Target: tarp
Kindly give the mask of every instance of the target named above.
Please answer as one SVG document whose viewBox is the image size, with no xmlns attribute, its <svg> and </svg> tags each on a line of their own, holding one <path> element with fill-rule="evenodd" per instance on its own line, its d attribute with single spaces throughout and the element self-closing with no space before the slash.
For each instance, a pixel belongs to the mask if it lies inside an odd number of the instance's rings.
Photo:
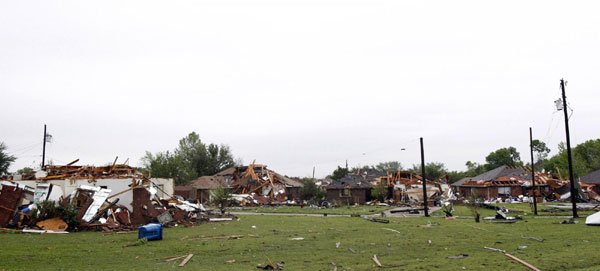
<svg viewBox="0 0 600 271">
<path fill-rule="evenodd" d="M 600 225 L 600 212 L 598 212 L 591 215 L 586 218 L 586 225 Z"/>
</svg>

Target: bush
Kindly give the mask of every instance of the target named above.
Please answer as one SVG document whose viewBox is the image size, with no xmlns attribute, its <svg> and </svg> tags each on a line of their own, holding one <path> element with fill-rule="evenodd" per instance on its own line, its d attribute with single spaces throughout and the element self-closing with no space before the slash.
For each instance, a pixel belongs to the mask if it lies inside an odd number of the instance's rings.
<svg viewBox="0 0 600 271">
<path fill-rule="evenodd" d="M 380 181 L 371 191 L 371 196 L 381 202 L 384 202 L 385 200 L 388 196 L 388 188 L 385 184 L 385 183 Z"/>
<path fill-rule="evenodd" d="M 228 190 L 221 187 L 218 187 L 217 189 L 211 192 L 211 198 L 210 200 L 211 204 L 219 208 L 221 212 L 221 214 L 225 214 L 225 210 L 230 204 L 231 199 L 231 195 Z"/>
<path fill-rule="evenodd" d="M 59 218 L 63 220 L 68 226 L 68 230 L 72 229 L 81 223 L 76 219 L 78 211 L 74 205 L 67 205 L 66 207 L 60 206 L 55 206 L 54 201 L 44 201 L 36 204 L 36 209 L 32 210 L 30 214 L 29 213 L 31 223 L 34 224 L 41 221 L 48 219 L 55 218 Z"/>
<path fill-rule="evenodd" d="M 466 202 L 466 204 L 469 209 L 473 215 L 476 223 L 479 223 L 481 214 L 480 213 L 480 209 L 482 205 L 479 199 L 474 196 L 470 196 Z"/>
<path fill-rule="evenodd" d="M 326 196 L 326 192 L 319 189 L 316 184 L 312 181 L 307 181 L 303 184 L 305 185 L 299 189 L 300 199 L 308 201 L 306 202 L 317 201 L 321 200 Z"/>
</svg>

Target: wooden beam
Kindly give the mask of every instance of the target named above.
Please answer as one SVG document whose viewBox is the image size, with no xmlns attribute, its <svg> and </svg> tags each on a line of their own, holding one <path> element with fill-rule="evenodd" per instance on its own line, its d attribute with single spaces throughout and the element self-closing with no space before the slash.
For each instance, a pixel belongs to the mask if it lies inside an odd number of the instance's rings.
<svg viewBox="0 0 600 271">
<path fill-rule="evenodd" d="M 181 263 L 180 265 L 179 263 L 179 267 L 181 267 L 185 266 L 186 263 L 192 258 L 194 254 L 189 254 Z"/>
</svg>

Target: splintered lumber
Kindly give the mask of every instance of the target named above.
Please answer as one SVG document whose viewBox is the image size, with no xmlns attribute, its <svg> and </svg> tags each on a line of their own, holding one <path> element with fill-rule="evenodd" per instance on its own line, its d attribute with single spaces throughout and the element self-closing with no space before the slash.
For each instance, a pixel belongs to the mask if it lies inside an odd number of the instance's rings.
<svg viewBox="0 0 600 271">
<path fill-rule="evenodd" d="M 181 267 L 185 266 L 186 263 L 192 258 L 194 254 L 189 254 L 179 265 L 179 267 Z"/>
<path fill-rule="evenodd" d="M 378 261 L 380 260 L 378 260 L 376 255 L 374 255 L 372 259 L 378 267 L 382 267 L 381 263 Z"/>
<path fill-rule="evenodd" d="M 526 262 L 508 253 L 505 253 L 505 257 L 506 256 L 518 262 L 532 270 L 537 271 L 541 271 L 541 270 Z"/>
<path fill-rule="evenodd" d="M 117 155 L 108 173 L 110 174 L 115 168 L 116 163 L 118 158 L 118 157 Z"/>
</svg>

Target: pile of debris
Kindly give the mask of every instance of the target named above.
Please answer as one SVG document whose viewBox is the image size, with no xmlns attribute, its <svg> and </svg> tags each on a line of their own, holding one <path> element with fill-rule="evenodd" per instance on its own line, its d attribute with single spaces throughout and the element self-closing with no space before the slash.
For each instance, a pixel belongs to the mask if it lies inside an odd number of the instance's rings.
<svg viewBox="0 0 600 271">
<path fill-rule="evenodd" d="M 389 173 L 385 176 L 378 178 L 375 182 L 383 182 L 389 189 L 393 191 L 393 201 L 397 203 L 423 202 L 423 178 L 420 176 L 409 171 L 398 171 Z M 429 200 L 435 201 L 453 197 L 452 191 L 450 187 L 447 183 L 448 175 L 443 175 L 432 181 L 425 179 L 427 190 L 427 196 Z"/>
<path fill-rule="evenodd" d="M 178 196 L 171 196 L 163 190 L 164 185 L 156 185 L 152 179 L 126 164 L 116 164 L 116 160 L 111 166 L 96 167 L 92 166 L 73 166 L 76 161 L 62 166 L 46 166 L 44 171 L 0 182 L 0 228 L 14 228 L 27 232 L 65 233 L 69 231 L 97 230 L 102 231 L 123 231 L 136 229 L 140 225 L 157 222 L 167 225 L 181 224 L 188 226 L 208 222 L 210 213 L 202 205 L 189 202 Z M 122 191 L 114 191 L 113 187 Z"/>
<path fill-rule="evenodd" d="M 242 205 L 247 205 L 284 204 L 296 204 L 292 199 L 290 188 L 298 189 L 300 185 L 296 185 L 294 181 L 268 169 L 266 165 L 255 164 L 255 162 L 247 166 L 236 167 L 231 180 L 231 186 L 234 193 L 232 197 L 233 202 Z"/>
<path fill-rule="evenodd" d="M 151 185 L 139 185 L 133 188 L 133 210 L 129 210 L 125 205 L 119 204 L 119 199 L 114 197 L 118 194 L 111 195 L 111 190 L 98 187 L 82 185 L 67 197 L 62 197 L 56 202 L 48 199 L 51 185 L 40 183 L 35 189 L 3 180 L 0 195 L 0 227 L 5 227 L 21 229 L 25 232 L 65 233 L 69 231 L 99 230 L 106 231 L 125 231 L 135 229 L 139 226 L 154 222 L 166 224 L 177 224 L 190 225 L 207 222 L 208 214 L 202 206 L 184 201 L 177 198 L 159 199 L 156 195 L 156 189 Z"/>
</svg>

